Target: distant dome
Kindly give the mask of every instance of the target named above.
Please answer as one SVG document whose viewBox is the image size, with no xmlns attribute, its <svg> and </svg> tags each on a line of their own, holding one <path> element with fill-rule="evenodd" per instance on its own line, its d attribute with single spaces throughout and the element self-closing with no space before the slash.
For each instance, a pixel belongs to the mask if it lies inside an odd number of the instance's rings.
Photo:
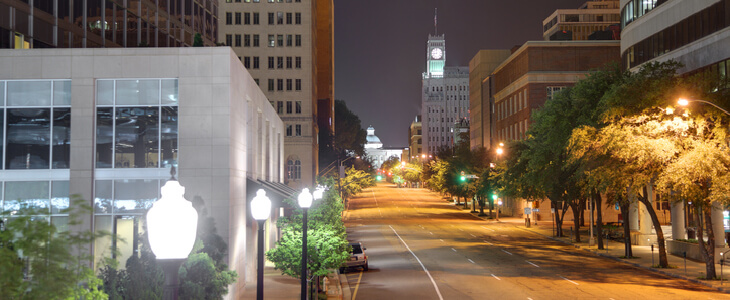
<svg viewBox="0 0 730 300">
<path fill-rule="evenodd" d="M 378 137 L 374 135 L 374 128 L 370 125 L 367 129 L 366 144 L 363 146 L 366 148 L 373 148 L 377 149 L 378 148 L 382 148 L 383 144 L 382 143 Z"/>
</svg>

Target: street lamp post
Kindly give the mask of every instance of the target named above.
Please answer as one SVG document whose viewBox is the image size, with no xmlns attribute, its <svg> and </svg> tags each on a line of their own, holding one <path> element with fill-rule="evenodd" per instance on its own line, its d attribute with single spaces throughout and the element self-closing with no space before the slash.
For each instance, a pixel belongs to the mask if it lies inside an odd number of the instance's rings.
<svg viewBox="0 0 730 300">
<path fill-rule="evenodd" d="M 343 163 L 350 159 L 354 158 L 358 159 L 361 157 L 359 156 L 352 156 L 340 161 L 339 162 L 339 164 L 337 181 L 339 192 L 339 193 L 341 200 L 343 196 L 342 192 L 341 177 L 342 177 L 340 173 L 339 173 L 343 166 Z M 338 159 L 339 160 L 339 156 Z"/>
<path fill-rule="evenodd" d="M 304 188 L 298 197 L 298 203 L 303 211 L 303 222 L 302 229 L 303 233 L 302 240 L 302 249 L 301 272 L 301 299 L 306 300 L 307 298 L 307 241 L 307 221 L 307 210 L 311 205 L 314 197 L 310 193 L 308 188 Z"/>
<path fill-rule="evenodd" d="M 251 206 L 251 212 L 253 217 L 258 223 L 258 252 L 257 256 L 258 260 L 257 268 L 257 300 L 264 300 L 264 275 L 264 227 L 265 221 L 269 218 L 271 211 L 271 200 L 265 195 L 265 191 L 263 189 L 259 189 L 256 196 L 252 200 L 250 204 Z"/>
<path fill-rule="evenodd" d="M 688 106 L 690 102 L 698 102 L 708 104 L 720 110 L 725 114 L 730 116 L 730 112 L 722 108 L 711 102 L 703 100 L 695 99 L 693 99 L 679 98 L 677 102 L 680 106 Z"/>
<path fill-rule="evenodd" d="M 161 189 L 161 198 L 153 204 L 147 214 L 148 237 L 150 246 L 165 274 L 165 282 L 163 292 L 163 300 L 173 300 L 178 298 L 179 281 L 178 276 L 180 266 L 189 255 L 194 245 L 196 239 L 198 215 L 191 202 L 187 201 L 184 197 L 185 188 L 174 178 L 175 171 L 174 166 L 171 171 L 172 177 Z"/>
</svg>

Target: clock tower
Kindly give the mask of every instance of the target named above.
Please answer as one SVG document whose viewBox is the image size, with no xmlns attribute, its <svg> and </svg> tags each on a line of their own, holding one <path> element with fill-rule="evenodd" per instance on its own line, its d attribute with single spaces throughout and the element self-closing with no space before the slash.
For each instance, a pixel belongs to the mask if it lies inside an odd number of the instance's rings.
<svg viewBox="0 0 730 300">
<path fill-rule="evenodd" d="M 429 38 L 427 42 L 426 52 L 427 59 L 426 72 L 425 76 L 431 78 L 435 77 L 436 78 L 443 77 L 444 73 L 445 59 L 446 55 L 445 46 L 445 41 L 444 34 L 439 35 L 429 35 Z"/>
</svg>

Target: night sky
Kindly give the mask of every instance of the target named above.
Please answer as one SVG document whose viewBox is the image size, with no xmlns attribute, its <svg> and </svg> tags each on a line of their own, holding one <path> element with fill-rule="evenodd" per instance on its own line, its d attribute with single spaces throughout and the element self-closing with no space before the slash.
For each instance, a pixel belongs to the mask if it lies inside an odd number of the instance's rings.
<svg viewBox="0 0 730 300">
<path fill-rule="evenodd" d="M 360 119 L 364 128 L 372 125 L 385 147 L 407 147 L 407 128 L 420 112 L 421 75 L 425 70 L 427 34 L 434 34 L 434 8 L 438 8 L 438 34 L 446 33 L 446 66 L 468 66 L 469 60 L 481 49 L 509 49 L 530 40 L 542 40 L 542 21 L 557 9 L 576 9 L 587 0 L 509 0 L 503 1 L 475 0 L 334 0 L 335 12 L 335 91 L 336 99 L 344 100 L 348 106 Z"/>
</svg>

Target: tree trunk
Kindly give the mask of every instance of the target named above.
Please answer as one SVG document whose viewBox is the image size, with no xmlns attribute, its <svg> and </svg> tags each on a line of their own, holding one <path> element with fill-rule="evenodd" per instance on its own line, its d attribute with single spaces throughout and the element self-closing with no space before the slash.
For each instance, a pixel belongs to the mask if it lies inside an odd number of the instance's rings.
<svg viewBox="0 0 730 300">
<path fill-rule="evenodd" d="M 558 237 L 562 237 L 564 236 L 563 232 L 562 225 L 564 221 L 564 217 L 567 212 L 569 205 L 565 204 L 563 204 L 562 209 L 560 213 L 559 226 L 556 227 L 559 228 L 559 233 Z"/>
<path fill-rule="evenodd" d="M 697 227 L 697 238 L 699 243 L 701 255 L 706 265 L 706 279 L 712 279 L 716 278 L 716 273 L 714 259 L 715 246 L 714 233 L 712 226 L 712 220 L 711 216 L 712 210 L 712 203 L 707 204 L 702 206 L 695 210 L 695 216 Z M 703 226 L 707 228 L 708 240 L 706 244 L 704 241 L 704 230 Z M 704 226 L 702 223 L 702 218 L 704 218 Z"/>
<path fill-rule="evenodd" d="M 630 205 L 629 201 L 624 201 L 619 204 L 623 219 L 624 234 L 625 256 L 627 258 L 632 258 L 633 256 L 632 249 L 629 223 L 630 220 L 629 215 Z"/>
<path fill-rule="evenodd" d="M 599 193 L 594 192 L 592 195 L 594 200 L 594 205 L 596 213 L 596 233 L 598 245 L 598 249 L 604 250 L 604 243 L 602 229 L 603 224 L 602 223 L 602 199 Z"/>
<path fill-rule="evenodd" d="M 580 227 L 585 227 L 585 213 L 586 203 L 586 199 L 582 199 L 580 205 Z"/>
<path fill-rule="evenodd" d="M 656 232 L 659 256 L 659 268 L 668 268 L 668 262 L 666 252 L 665 241 L 663 231 L 655 210 L 654 207 L 648 197 L 648 191 L 646 185 L 643 189 L 643 196 L 639 195 L 638 196 L 639 201 L 644 204 L 652 220 L 652 223 Z"/>
<path fill-rule="evenodd" d="M 575 229 L 574 234 L 575 242 L 581 242 L 580 237 L 579 230 L 580 226 L 582 209 L 582 205 L 580 205 L 581 201 L 579 199 L 578 201 L 574 200 L 570 202 L 569 206 L 570 205 L 573 215 L 574 227 Z"/>
<path fill-rule="evenodd" d="M 494 203 L 494 199 L 493 201 L 492 197 L 489 197 L 489 219 L 493 218 L 493 213 Z"/>
<path fill-rule="evenodd" d="M 486 216 L 486 214 L 484 212 L 484 208 L 485 202 L 482 196 L 478 196 L 479 202 L 478 200 L 480 207 L 480 211 L 478 216 Z"/>
</svg>

